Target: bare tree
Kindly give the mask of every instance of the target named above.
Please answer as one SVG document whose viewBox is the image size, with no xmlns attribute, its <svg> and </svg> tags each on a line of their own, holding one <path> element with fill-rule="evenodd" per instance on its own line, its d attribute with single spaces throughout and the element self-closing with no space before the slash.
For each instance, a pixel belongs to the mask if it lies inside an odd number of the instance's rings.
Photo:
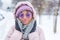
<svg viewBox="0 0 60 40">
<path fill-rule="evenodd" d="M 0 1 L 0 7 L 2 7 L 3 3 L 2 4 L 1 0 Z"/>
<path fill-rule="evenodd" d="M 58 32 L 57 31 L 57 19 L 59 7 L 59 2 L 57 2 L 53 10 L 54 10 L 54 15 L 53 13 L 54 17 L 54 20 L 53 18 L 54 24 L 53 22 L 54 26 L 54 33 Z"/>
<path fill-rule="evenodd" d="M 36 11 L 39 16 L 39 24 L 40 22 L 40 16 L 43 12 L 46 6 L 46 4 L 45 0 L 31 0 L 32 5 L 33 3 L 34 8 L 37 8 L 37 11 Z"/>
<path fill-rule="evenodd" d="M 33 0 L 31 1 L 34 7 L 38 9 L 38 15 L 42 14 L 43 11 L 46 5 L 45 0 Z"/>
</svg>

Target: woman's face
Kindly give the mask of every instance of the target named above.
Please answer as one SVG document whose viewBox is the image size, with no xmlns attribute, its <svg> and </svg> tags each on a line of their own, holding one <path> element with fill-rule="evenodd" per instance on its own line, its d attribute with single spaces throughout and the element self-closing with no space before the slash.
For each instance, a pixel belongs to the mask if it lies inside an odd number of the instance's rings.
<svg viewBox="0 0 60 40">
<path fill-rule="evenodd" d="M 22 11 L 19 15 L 19 19 L 23 24 L 28 25 L 26 24 L 30 23 L 30 21 L 31 21 L 33 17 L 32 18 L 32 13 L 29 11 L 23 10 L 25 11 Z"/>
</svg>

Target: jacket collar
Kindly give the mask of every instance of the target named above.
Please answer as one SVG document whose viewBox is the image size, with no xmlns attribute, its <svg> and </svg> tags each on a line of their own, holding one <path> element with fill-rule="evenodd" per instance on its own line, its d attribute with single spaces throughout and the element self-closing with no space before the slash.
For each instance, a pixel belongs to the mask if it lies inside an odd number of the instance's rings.
<svg viewBox="0 0 60 40">
<path fill-rule="evenodd" d="M 20 29 L 18 24 L 16 20 L 15 23 L 15 29 L 21 32 L 21 29 Z M 34 27 L 32 29 L 30 33 L 35 32 L 36 28 L 36 20 L 34 23 Z"/>
</svg>

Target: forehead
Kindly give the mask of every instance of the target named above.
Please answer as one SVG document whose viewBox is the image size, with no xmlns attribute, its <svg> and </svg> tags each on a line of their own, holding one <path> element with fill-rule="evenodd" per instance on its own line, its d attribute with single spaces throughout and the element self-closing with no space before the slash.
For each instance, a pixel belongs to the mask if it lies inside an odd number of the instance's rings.
<svg viewBox="0 0 60 40">
<path fill-rule="evenodd" d="M 26 13 L 29 12 L 25 10 L 23 11 L 22 12 L 22 13 Z"/>
<path fill-rule="evenodd" d="M 22 11 L 21 13 L 25 14 L 29 13 L 32 14 L 30 11 L 26 10 Z"/>
</svg>

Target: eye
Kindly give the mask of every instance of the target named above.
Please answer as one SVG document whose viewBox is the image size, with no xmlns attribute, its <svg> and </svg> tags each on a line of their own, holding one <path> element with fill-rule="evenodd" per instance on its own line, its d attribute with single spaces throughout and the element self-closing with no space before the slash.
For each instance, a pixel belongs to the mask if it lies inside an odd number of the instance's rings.
<svg viewBox="0 0 60 40">
<path fill-rule="evenodd" d="M 24 16 L 25 15 L 21 13 L 20 12 L 19 17 L 23 18 Z"/>
<path fill-rule="evenodd" d="M 26 17 L 28 17 L 29 18 L 31 14 L 30 12 L 27 12 Z"/>
</svg>

